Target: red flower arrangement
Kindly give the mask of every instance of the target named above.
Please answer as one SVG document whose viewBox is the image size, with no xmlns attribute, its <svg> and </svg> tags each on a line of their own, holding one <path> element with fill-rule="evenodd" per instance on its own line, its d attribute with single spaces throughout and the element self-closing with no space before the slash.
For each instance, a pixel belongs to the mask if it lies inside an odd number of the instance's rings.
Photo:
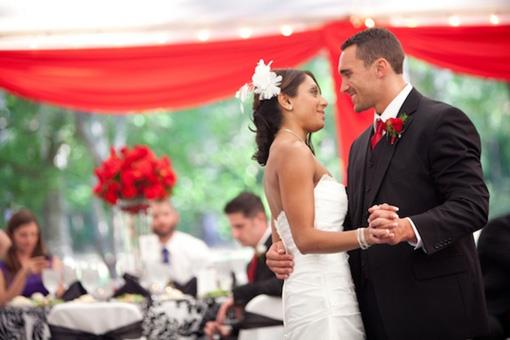
<svg viewBox="0 0 510 340">
<path fill-rule="evenodd" d="M 111 205 L 115 205 L 120 203 L 119 201 L 138 202 L 133 205 L 119 205 L 121 209 L 134 213 L 146 210 L 148 206 L 147 201 L 162 199 L 170 195 L 176 182 L 176 176 L 172 168 L 171 163 L 168 157 L 164 156 L 158 159 L 152 151 L 147 146 L 141 145 L 137 145 L 132 148 L 124 147 L 118 152 L 113 148 L 111 148 L 109 157 L 99 166 L 95 170 L 95 174 L 98 179 L 98 183 L 93 190 L 96 195 Z"/>
</svg>

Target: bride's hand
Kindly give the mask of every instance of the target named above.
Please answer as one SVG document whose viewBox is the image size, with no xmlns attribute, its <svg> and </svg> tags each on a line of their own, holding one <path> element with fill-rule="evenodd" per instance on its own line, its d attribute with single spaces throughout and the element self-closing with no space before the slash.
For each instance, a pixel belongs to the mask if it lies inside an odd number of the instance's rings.
<svg viewBox="0 0 510 340">
<path fill-rule="evenodd" d="M 393 236 L 384 236 L 384 243 L 387 243 L 391 245 L 395 245 L 401 242 L 406 242 L 404 241 L 415 243 L 418 241 L 409 219 L 405 218 L 400 218 L 398 214 L 397 215 L 398 208 L 387 204 L 381 204 L 383 205 L 374 206 L 369 209 L 370 215 L 369 220 L 369 227 L 377 229 L 385 229 L 390 231 Z"/>
<path fill-rule="evenodd" d="M 381 244 L 387 244 L 391 242 L 392 239 L 393 241 L 394 236 L 393 232 L 388 229 L 378 229 L 370 227 L 368 227 L 363 229 L 364 235 L 365 235 L 365 239 L 368 244 L 368 245 Z"/>
<path fill-rule="evenodd" d="M 393 206 L 386 203 L 382 204 L 373 206 L 368 209 L 369 214 L 368 223 L 370 224 L 377 219 L 383 220 L 388 223 L 391 223 L 398 219 L 399 217 L 397 213 L 399 209 L 398 207 L 394 206 Z M 377 223 L 380 225 L 383 223 Z"/>
<path fill-rule="evenodd" d="M 398 226 L 399 216 L 397 213 L 398 212 L 398 208 L 385 203 L 379 205 L 375 205 L 368 209 L 370 215 L 368 219 L 369 227 L 375 229 L 379 229 L 388 230 L 394 234 L 394 229 Z M 388 243 L 393 244 L 392 240 L 388 240 L 390 234 L 386 233 L 380 237 L 384 238 L 384 243 Z"/>
<path fill-rule="evenodd" d="M 266 263 L 272 272 L 273 271 L 278 279 L 284 279 L 288 278 L 293 269 L 293 259 L 292 255 L 286 253 L 283 242 L 279 241 L 272 244 L 266 254 Z"/>
</svg>

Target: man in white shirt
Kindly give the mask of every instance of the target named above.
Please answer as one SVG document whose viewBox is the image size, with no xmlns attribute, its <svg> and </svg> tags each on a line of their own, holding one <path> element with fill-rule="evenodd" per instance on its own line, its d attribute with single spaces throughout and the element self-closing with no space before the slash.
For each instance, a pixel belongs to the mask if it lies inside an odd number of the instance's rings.
<svg viewBox="0 0 510 340">
<path fill-rule="evenodd" d="M 161 256 L 161 262 L 168 263 L 170 270 L 170 277 L 176 287 L 191 295 L 196 295 L 196 276 L 199 271 L 207 266 L 211 257 L 210 251 L 207 245 L 201 240 L 181 231 L 175 230 L 180 218 L 179 214 L 169 200 L 162 200 L 151 203 L 150 211 L 152 218 L 152 232 L 158 236 L 161 246 L 160 252 Z"/>
</svg>

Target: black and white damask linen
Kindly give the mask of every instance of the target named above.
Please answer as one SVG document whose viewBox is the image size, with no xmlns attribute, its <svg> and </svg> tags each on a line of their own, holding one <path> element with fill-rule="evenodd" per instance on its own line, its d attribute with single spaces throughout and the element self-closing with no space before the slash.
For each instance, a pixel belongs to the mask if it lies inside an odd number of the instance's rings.
<svg viewBox="0 0 510 340">
<path fill-rule="evenodd" d="M 197 339 L 202 330 L 202 321 L 207 311 L 208 305 L 204 302 L 190 298 L 188 299 L 172 300 L 154 299 L 151 304 L 145 304 L 137 305 L 143 315 L 141 326 L 143 335 L 148 340 L 171 339 Z M 5 307 L 0 309 L 0 339 L 4 340 L 47 340 L 51 338 L 50 330 L 47 317 L 51 310 L 49 307 Z M 108 318 L 109 309 L 104 309 L 104 317 Z"/>
</svg>

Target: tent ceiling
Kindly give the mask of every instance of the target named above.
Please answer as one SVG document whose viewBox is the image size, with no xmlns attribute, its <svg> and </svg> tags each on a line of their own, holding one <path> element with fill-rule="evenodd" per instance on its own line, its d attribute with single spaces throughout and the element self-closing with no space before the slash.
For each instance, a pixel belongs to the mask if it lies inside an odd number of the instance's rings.
<svg viewBox="0 0 510 340">
<path fill-rule="evenodd" d="M 271 0 L 248 1 L 230 0 L 205 1 L 201 0 L 108 0 L 71 1 L 67 0 L 0 0 L 0 49 L 12 49 L 105 46 L 149 45 L 237 38 L 241 35 L 250 36 L 273 34 L 280 31 L 284 25 L 287 30 L 299 31 L 331 21 L 346 18 L 358 18 L 373 17 L 377 22 L 396 25 L 423 25 L 448 24 L 448 17 L 458 16 L 461 24 L 487 24 L 491 14 L 496 14 L 501 22 L 507 22 L 510 17 L 510 0 L 431 0 L 418 2 L 401 0 L 286 0 L 278 2 Z"/>
</svg>

